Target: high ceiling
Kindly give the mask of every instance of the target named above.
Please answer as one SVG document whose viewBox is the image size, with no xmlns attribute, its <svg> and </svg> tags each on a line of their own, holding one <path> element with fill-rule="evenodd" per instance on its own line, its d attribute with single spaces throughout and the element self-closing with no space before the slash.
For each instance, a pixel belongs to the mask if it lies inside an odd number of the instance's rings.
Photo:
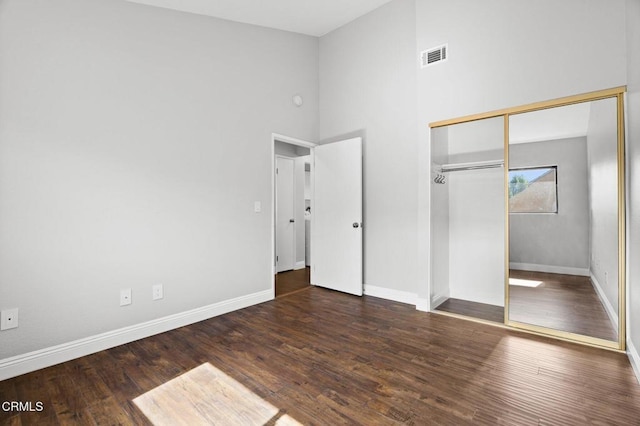
<svg viewBox="0 0 640 426">
<path fill-rule="evenodd" d="M 391 0 L 127 0 L 132 2 L 221 18 L 229 20 L 315 36 L 322 36 L 381 6 Z"/>
</svg>

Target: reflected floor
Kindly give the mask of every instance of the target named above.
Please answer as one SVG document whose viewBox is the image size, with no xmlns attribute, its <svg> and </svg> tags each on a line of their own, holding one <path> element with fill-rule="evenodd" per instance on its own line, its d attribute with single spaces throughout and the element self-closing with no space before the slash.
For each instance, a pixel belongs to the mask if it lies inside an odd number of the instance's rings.
<svg viewBox="0 0 640 426">
<path fill-rule="evenodd" d="M 613 341 L 617 340 L 617 334 L 593 286 L 589 277 L 514 270 L 510 270 L 510 280 L 517 280 L 518 286 L 512 281 L 509 287 L 510 295 L 510 320 Z"/>
<path fill-rule="evenodd" d="M 449 298 L 437 307 L 436 310 L 475 318 L 493 322 L 504 323 L 504 309 L 502 306 L 498 306 L 459 299 Z"/>
<path fill-rule="evenodd" d="M 275 296 L 277 297 L 287 295 L 310 287 L 310 268 L 308 267 L 303 269 L 281 272 L 275 275 Z"/>
</svg>

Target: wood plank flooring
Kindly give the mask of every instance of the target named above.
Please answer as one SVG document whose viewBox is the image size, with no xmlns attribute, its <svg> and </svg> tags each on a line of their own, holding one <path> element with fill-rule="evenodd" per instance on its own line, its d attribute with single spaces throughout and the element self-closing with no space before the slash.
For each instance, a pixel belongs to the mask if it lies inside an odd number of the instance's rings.
<svg viewBox="0 0 640 426">
<path fill-rule="evenodd" d="M 504 307 L 475 302 L 460 299 L 450 298 L 437 307 L 437 310 L 471 317 L 504 324 Z"/>
<path fill-rule="evenodd" d="M 617 333 L 588 277 L 527 271 L 511 270 L 510 277 L 520 280 L 539 282 L 539 285 L 530 287 L 518 285 L 510 285 L 510 320 L 590 336 L 617 342 Z M 504 308 L 460 299 L 450 298 L 438 306 L 437 310 L 504 324 Z"/>
<path fill-rule="evenodd" d="M 444 316 L 416 311 L 416 307 L 366 296 L 360 298 L 314 287 L 307 290 L 15 378 L 0 382 L 0 401 L 42 401 L 45 410 L 38 412 L 0 412 L 0 423 L 14 425 L 99 424 L 241 424 L 306 424 L 327 425 L 350 424 L 376 425 L 395 424 L 432 425 L 583 425 L 587 424 L 640 425 L 640 389 L 626 355 L 530 335 Z"/>
<path fill-rule="evenodd" d="M 276 297 L 286 295 L 310 287 L 310 268 L 307 267 L 302 269 L 282 272 L 275 275 L 275 293 Z"/>
<path fill-rule="evenodd" d="M 526 271 L 510 270 L 510 278 L 540 283 L 533 287 L 517 285 L 510 285 L 510 319 L 516 321 L 613 341 L 617 341 L 617 333 L 598 296 L 589 277 Z"/>
</svg>

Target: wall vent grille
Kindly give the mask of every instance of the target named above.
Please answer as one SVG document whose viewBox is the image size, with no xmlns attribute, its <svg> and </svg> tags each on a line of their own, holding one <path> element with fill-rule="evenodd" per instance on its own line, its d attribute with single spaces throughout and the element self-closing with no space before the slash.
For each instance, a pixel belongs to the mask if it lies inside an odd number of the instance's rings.
<svg viewBox="0 0 640 426">
<path fill-rule="evenodd" d="M 448 58 L 448 45 L 444 44 L 427 50 L 422 51 L 420 55 L 421 64 L 421 68 L 422 68 L 446 61 Z"/>
</svg>

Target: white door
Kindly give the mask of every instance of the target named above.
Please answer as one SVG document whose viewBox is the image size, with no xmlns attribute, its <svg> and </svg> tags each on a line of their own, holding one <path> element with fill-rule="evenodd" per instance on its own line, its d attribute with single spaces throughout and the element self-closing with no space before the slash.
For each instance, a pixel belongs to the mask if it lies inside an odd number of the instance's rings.
<svg viewBox="0 0 640 426">
<path fill-rule="evenodd" d="M 289 158 L 280 157 L 276 157 L 276 225 L 276 272 L 280 272 L 294 269 L 295 259 L 295 231 L 294 198 L 294 160 Z"/>
<path fill-rule="evenodd" d="M 311 282 L 315 285 L 352 294 L 361 296 L 363 288 L 362 249 L 362 145 L 360 137 L 314 147 L 313 161 L 314 189 L 312 203 L 312 257 Z"/>
</svg>

